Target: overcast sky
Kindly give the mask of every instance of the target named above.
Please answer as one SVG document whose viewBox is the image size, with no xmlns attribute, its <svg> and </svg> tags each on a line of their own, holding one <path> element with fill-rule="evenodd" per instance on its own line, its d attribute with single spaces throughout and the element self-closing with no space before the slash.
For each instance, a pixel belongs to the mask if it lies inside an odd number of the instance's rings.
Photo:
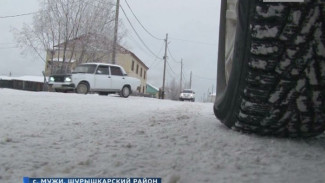
<svg viewBox="0 0 325 183">
<path fill-rule="evenodd" d="M 167 53 L 169 66 L 167 66 L 166 77 L 166 84 L 175 79 L 179 84 L 181 64 L 179 63 L 182 57 L 184 63 L 183 72 L 186 81 L 189 81 L 191 71 L 193 72 L 192 83 L 192 87 L 197 93 L 197 100 L 201 100 L 201 98 L 213 89 L 214 91 L 216 87 L 217 52 L 218 46 L 218 30 L 220 1 L 212 0 L 129 0 L 127 1 L 134 13 L 145 28 L 154 36 L 161 39 L 165 39 L 167 32 L 169 37 L 168 42 L 169 53 Z M 11 72 L 13 76 L 30 75 L 40 75 L 44 68 L 44 62 L 35 53 L 21 54 L 22 50 L 16 47 L 15 41 L 10 28 L 21 28 L 22 23 L 32 23 L 32 15 L 9 18 L 0 18 L 0 57 L 1 55 L 0 75 L 7 75 Z M 150 51 L 144 46 L 137 36 L 127 20 L 122 10 L 120 10 L 120 17 L 122 25 L 127 31 L 127 35 L 123 40 L 121 44 L 134 53 L 149 67 L 148 76 L 148 82 L 160 88 L 162 84 L 163 66 L 163 61 L 155 57 L 154 54 L 162 58 L 164 54 L 164 41 L 155 39 L 144 30 L 136 20 L 127 5 L 125 0 L 121 0 L 121 6 L 137 32 Z M 38 0 L 0 0 L 0 17 L 29 13 L 39 10 Z M 45 50 L 42 56 L 45 57 Z"/>
</svg>

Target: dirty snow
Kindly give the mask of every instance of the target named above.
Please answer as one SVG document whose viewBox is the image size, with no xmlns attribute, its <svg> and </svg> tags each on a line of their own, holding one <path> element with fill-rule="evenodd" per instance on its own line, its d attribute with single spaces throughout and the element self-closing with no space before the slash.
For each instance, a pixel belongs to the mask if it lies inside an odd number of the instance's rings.
<svg viewBox="0 0 325 183">
<path fill-rule="evenodd" d="M 16 80 L 27 81 L 38 82 L 43 83 L 44 81 L 44 77 L 42 76 L 20 76 L 16 77 L 6 76 L 1 76 L 0 74 L 0 80 Z M 47 80 L 49 79 L 47 78 L 46 78 Z"/>
<path fill-rule="evenodd" d="M 0 183 L 13 183 L 22 182 L 22 176 L 37 177 L 161 177 L 163 181 L 168 183 L 225 182 L 261 182 L 265 183 L 282 182 L 325 182 L 325 135 L 307 140 L 282 139 L 243 134 L 230 130 L 220 123 L 214 116 L 211 104 L 169 101 L 138 97 L 121 98 L 114 96 L 85 95 L 39 92 L 30 92 L 5 89 L 0 89 L 0 99 L 1 103 L 0 112 Z"/>
</svg>

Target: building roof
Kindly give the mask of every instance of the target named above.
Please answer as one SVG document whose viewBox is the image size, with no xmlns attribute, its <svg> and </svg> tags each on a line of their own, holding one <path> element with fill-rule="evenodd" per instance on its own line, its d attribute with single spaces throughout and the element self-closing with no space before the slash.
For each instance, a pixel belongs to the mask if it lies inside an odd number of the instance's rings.
<svg viewBox="0 0 325 183">
<path fill-rule="evenodd" d="M 147 71 L 149 68 L 149 67 L 144 64 L 141 59 L 138 58 L 134 53 L 127 49 L 119 45 L 119 52 L 122 54 L 130 54 L 131 55 L 138 60 L 141 65 L 146 68 Z"/>
<path fill-rule="evenodd" d="M 149 69 L 147 65 L 138 57 L 131 51 L 120 45 L 117 45 L 117 51 L 122 54 L 129 54 L 136 59 L 137 59 L 137 60 L 142 66 L 146 68 L 147 71 Z M 69 43 L 69 45 L 73 45 L 74 43 L 75 42 L 83 40 L 81 39 L 89 38 L 91 36 L 100 36 L 104 38 L 102 39 L 106 39 L 107 38 L 106 36 L 91 34 L 87 34 L 89 35 L 82 35 L 70 40 Z M 61 43 L 55 46 L 56 47 L 60 47 L 64 45 L 64 43 L 65 42 Z"/>
<path fill-rule="evenodd" d="M 151 84 L 147 82 L 147 85 L 156 90 L 159 91 L 159 89 Z"/>
</svg>

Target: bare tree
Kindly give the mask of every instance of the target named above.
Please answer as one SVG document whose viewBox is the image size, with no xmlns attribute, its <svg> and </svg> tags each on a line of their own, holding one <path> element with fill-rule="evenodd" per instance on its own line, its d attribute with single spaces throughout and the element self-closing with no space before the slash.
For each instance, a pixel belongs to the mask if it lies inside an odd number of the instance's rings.
<svg viewBox="0 0 325 183">
<path fill-rule="evenodd" d="M 167 98 L 171 99 L 172 100 L 178 100 L 179 98 L 179 86 L 176 81 L 174 77 L 168 84 L 166 87 L 167 93 Z"/>
<path fill-rule="evenodd" d="M 35 51 L 40 55 L 40 50 L 50 52 L 51 57 L 46 59 L 52 63 L 55 57 L 62 62 L 62 66 L 61 71 L 66 72 L 73 58 L 75 58 L 77 62 L 87 62 L 90 60 L 98 60 L 105 53 L 110 53 L 112 45 L 112 34 L 114 26 L 114 17 L 115 7 L 111 0 L 40 0 L 41 9 L 34 16 L 32 26 L 25 24 L 21 30 L 14 30 L 15 36 L 21 47 Z"/>
</svg>

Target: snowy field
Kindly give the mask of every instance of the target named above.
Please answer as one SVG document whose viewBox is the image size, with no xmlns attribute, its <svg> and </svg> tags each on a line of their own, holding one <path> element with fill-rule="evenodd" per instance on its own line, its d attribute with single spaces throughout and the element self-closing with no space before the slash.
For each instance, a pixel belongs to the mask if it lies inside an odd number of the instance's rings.
<svg viewBox="0 0 325 183">
<path fill-rule="evenodd" d="M 5 89 L 0 89 L 0 183 L 15 183 L 22 182 L 22 176 L 37 177 L 161 177 L 164 183 L 233 182 L 261 182 L 265 183 L 284 182 L 307 183 L 316 182 L 325 182 L 325 135 L 307 140 L 282 139 L 242 134 L 228 129 L 219 122 L 214 116 L 211 104 L 180 102 L 137 97 L 122 98 L 114 96 L 85 95 L 41 92 L 30 92 Z"/>
</svg>

